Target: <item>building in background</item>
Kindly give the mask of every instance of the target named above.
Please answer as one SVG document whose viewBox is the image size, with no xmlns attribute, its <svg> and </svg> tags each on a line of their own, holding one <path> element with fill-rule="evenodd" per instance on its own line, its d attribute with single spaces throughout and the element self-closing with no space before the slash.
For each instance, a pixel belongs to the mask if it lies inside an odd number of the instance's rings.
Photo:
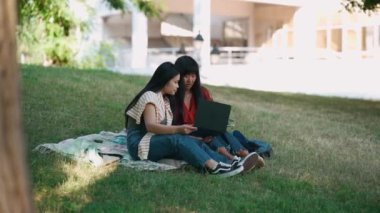
<svg viewBox="0 0 380 213">
<path fill-rule="evenodd" d="M 220 64 L 235 63 L 249 63 L 253 60 L 265 58 L 292 59 L 309 57 L 321 59 L 342 58 L 364 58 L 379 57 L 380 47 L 380 18 L 378 14 L 367 15 L 359 13 L 351 14 L 345 11 L 338 0 L 324 0 L 313 3 L 315 1 L 289 0 L 162 0 L 164 11 L 160 18 L 148 18 L 136 11 L 124 13 L 109 10 L 101 6 L 97 7 L 95 22 L 97 26 L 91 34 L 102 40 L 112 41 L 117 48 L 118 58 L 114 68 L 126 73 L 130 67 L 141 68 L 154 66 L 164 60 L 173 60 L 182 44 L 189 54 L 195 54 L 193 39 L 199 33 L 204 37 L 206 46 L 202 47 L 208 54 L 202 56 L 207 57 L 211 51 L 212 46 L 218 46 L 220 51 L 220 59 L 216 63 Z M 209 59 L 201 64 L 205 66 L 211 63 Z M 133 63 L 141 59 L 140 63 Z"/>
<path fill-rule="evenodd" d="M 368 15 L 361 13 L 350 14 L 344 10 L 340 0 L 321 0 L 316 3 L 309 0 L 161 0 L 164 10 L 160 18 L 149 18 L 129 4 L 130 11 L 124 13 L 108 9 L 101 0 L 93 1 L 95 10 L 92 20 L 92 33 L 81 36 L 85 38 L 82 50 L 92 50 L 84 46 L 86 43 L 91 45 L 97 42 L 106 42 L 112 45 L 116 60 L 109 64 L 109 68 L 118 72 L 145 75 L 151 75 L 158 65 L 165 61 L 174 61 L 179 56 L 185 54 L 193 56 L 201 66 L 201 77 L 203 82 L 208 84 L 238 87 L 257 90 L 311 94 L 380 100 L 380 83 L 377 68 L 380 64 L 380 13 Z M 200 45 L 195 45 L 194 39 L 200 34 L 204 38 Z"/>
</svg>

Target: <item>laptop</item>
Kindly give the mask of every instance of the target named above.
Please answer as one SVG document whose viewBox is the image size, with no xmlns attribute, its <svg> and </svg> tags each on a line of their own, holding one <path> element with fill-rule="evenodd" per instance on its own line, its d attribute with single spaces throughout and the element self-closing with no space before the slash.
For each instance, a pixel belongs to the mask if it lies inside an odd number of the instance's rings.
<svg viewBox="0 0 380 213">
<path fill-rule="evenodd" d="M 231 106 L 229 105 L 217 102 L 200 99 L 198 103 L 197 111 L 196 113 L 194 126 L 198 128 L 198 130 L 189 134 L 198 137 L 215 136 L 223 133 L 226 131 L 229 119 L 231 108 Z"/>
</svg>

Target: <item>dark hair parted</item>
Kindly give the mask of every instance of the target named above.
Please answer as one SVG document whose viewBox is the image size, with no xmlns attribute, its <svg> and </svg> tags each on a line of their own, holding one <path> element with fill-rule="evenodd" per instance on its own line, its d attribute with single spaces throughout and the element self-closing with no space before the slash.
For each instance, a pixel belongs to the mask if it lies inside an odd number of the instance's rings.
<svg viewBox="0 0 380 213">
<path fill-rule="evenodd" d="M 128 117 L 126 113 L 130 109 L 135 106 L 135 105 L 139 99 L 144 93 L 148 91 L 157 92 L 161 90 L 170 80 L 179 74 L 181 74 L 175 68 L 174 64 L 170 62 L 165 62 L 158 66 L 153 75 L 149 81 L 146 85 L 133 99 L 126 108 L 124 113 L 125 117 L 125 127 L 127 128 Z M 167 96 L 169 99 L 171 107 L 174 108 L 174 98 L 175 97 Z"/>
<path fill-rule="evenodd" d="M 188 56 L 185 55 L 178 58 L 175 62 L 175 68 L 180 72 L 180 76 L 179 87 L 175 96 L 176 98 L 175 118 L 174 121 L 175 124 L 182 124 L 183 122 L 183 109 L 185 93 L 184 78 L 185 75 L 190 74 L 194 74 L 196 75 L 196 79 L 192 88 L 191 89 L 192 94 L 194 95 L 194 99 L 197 106 L 199 98 L 203 98 L 200 77 L 199 68 L 198 64 L 192 57 Z"/>
</svg>

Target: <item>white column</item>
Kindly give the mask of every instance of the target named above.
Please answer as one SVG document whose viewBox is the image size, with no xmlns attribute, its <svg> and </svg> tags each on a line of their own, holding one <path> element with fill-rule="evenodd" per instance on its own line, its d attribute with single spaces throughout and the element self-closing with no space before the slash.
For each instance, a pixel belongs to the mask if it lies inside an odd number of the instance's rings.
<svg viewBox="0 0 380 213">
<path fill-rule="evenodd" d="M 148 47 L 148 27 L 147 29 L 148 23 L 147 18 L 144 13 L 139 11 L 136 7 L 132 7 L 132 37 L 131 41 L 132 45 L 131 69 L 142 69 L 146 68 L 147 57 Z"/>
<path fill-rule="evenodd" d="M 254 15 L 255 17 L 255 12 L 254 8 L 255 8 L 254 4 L 252 4 L 252 12 L 249 17 L 248 22 L 248 46 L 252 47 L 255 46 L 255 20 Z"/>
<path fill-rule="evenodd" d="M 351 22 L 349 22 L 349 18 L 350 14 L 346 11 L 343 11 L 341 17 L 340 15 L 342 22 L 342 26 L 341 24 L 342 30 L 342 34 L 341 32 L 342 40 L 342 52 L 341 52 L 343 57 L 349 57 L 352 51 L 349 50 L 349 31 L 351 27 L 350 27 L 346 24 Z"/>
<path fill-rule="evenodd" d="M 103 21 L 102 17 L 104 14 L 105 8 L 104 4 L 100 1 L 93 1 L 88 3 L 90 3 L 89 7 L 90 6 L 91 6 L 95 8 L 96 15 L 94 15 L 94 17 L 98 17 L 92 21 L 91 25 L 92 25 L 91 29 L 91 33 L 89 34 L 91 42 L 100 43 L 103 39 Z"/>
<path fill-rule="evenodd" d="M 356 44 L 357 48 L 355 56 L 359 57 L 359 58 L 363 57 L 362 53 L 363 49 L 362 40 L 362 29 L 360 25 L 355 28 L 356 38 Z"/>
<path fill-rule="evenodd" d="M 326 49 L 330 51 L 331 49 L 332 51 L 332 28 L 330 24 L 331 23 L 329 23 L 326 29 Z"/>
<path fill-rule="evenodd" d="M 374 57 L 379 58 L 380 58 L 380 24 L 375 24 L 374 27 L 374 48 L 373 46 L 374 50 Z"/>
<path fill-rule="evenodd" d="M 342 39 L 341 37 L 342 41 L 342 52 L 341 50 L 343 57 L 346 57 L 348 53 L 348 29 L 346 25 L 344 23 L 342 26 L 342 34 L 341 32 Z"/>
<path fill-rule="evenodd" d="M 380 25 L 376 25 L 378 24 L 374 25 L 374 48 L 376 49 L 380 49 Z"/>
<path fill-rule="evenodd" d="M 284 57 L 282 58 L 287 59 L 289 56 L 288 42 L 289 38 L 288 40 L 288 35 L 289 29 L 287 24 L 285 24 L 281 30 L 281 57 Z"/>
<path fill-rule="evenodd" d="M 193 31 L 194 37 L 193 35 L 194 39 L 199 32 L 200 32 L 204 40 L 200 52 L 200 63 L 201 67 L 208 67 L 210 64 L 210 57 L 211 47 L 210 49 L 211 44 L 210 40 L 211 40 L 210 34 L 211 18 L 211 0 L 193 0 Z"/>
<path fill-rule="evenodd" d="M 312 5 L 308 5 L 299 8 L 296 13 L 294 17 L 294 43 L 296 54 L 296 58 L 314 58 L 316 51 L 316 15 L 315 8 L 312 7 Z"/>
</svg>

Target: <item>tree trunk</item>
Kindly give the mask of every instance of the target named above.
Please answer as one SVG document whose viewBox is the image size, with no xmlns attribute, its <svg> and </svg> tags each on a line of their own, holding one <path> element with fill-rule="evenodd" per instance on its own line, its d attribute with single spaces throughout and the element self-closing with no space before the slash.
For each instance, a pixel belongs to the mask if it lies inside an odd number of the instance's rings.
<svg viewBox="0 0 380 213">
<path fill-rule="evenodd" d="M 16 44 L 16 26 L 17 22 L 16 7 L 16 0 L 1 0 L 0 3 L 0 212 L 5 213 L 12 212 L 34 212 L 34 208 L 31 195 L 25 157 L 25 147 L 22 134 L 20 106 L 19 69 L 17 61 Z"/>
</svg>

